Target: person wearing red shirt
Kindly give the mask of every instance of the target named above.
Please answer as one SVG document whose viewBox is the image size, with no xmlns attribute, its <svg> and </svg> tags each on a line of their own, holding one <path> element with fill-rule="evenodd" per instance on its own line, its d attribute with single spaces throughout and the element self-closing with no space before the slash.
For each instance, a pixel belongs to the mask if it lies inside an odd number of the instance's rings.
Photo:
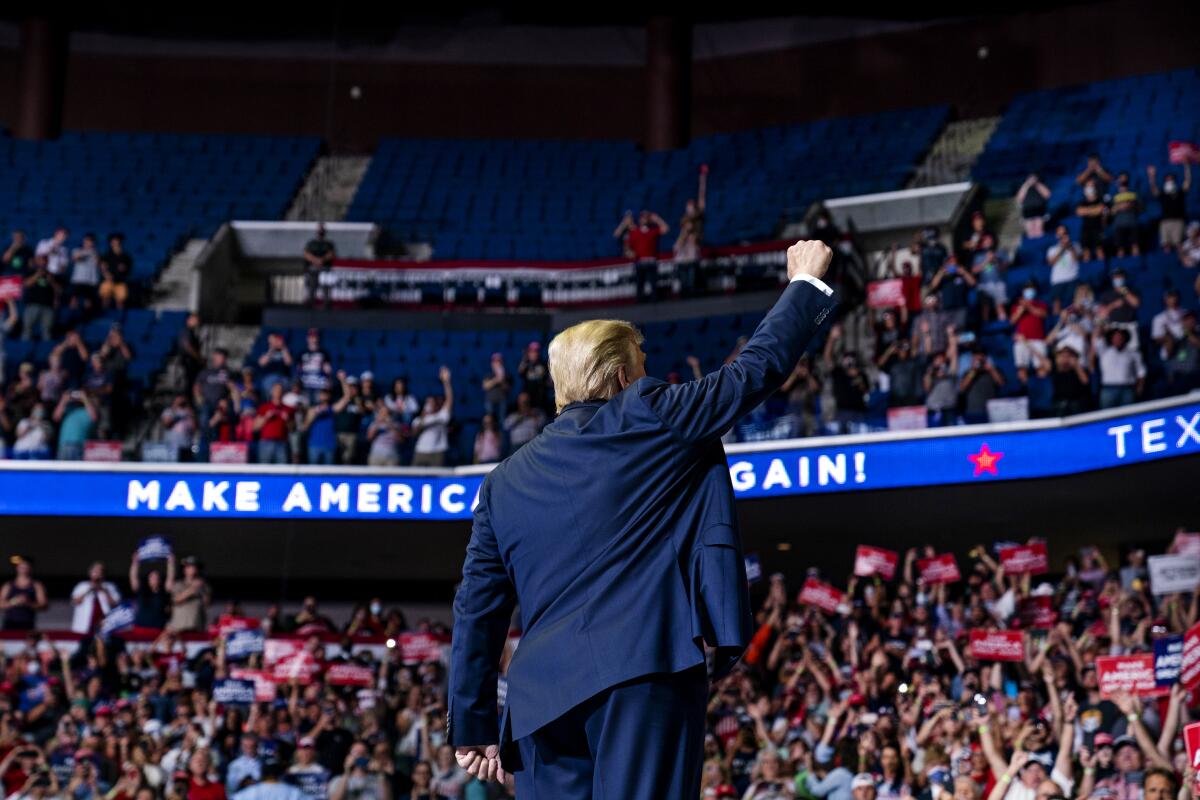
<svg viewBox="0 0 1200 800">
<path fill-rule="evenodd" d="M 224 785 L 219 780 L 212 780 L 209 774 L 212 768 L 212 758 L 207 748 L 201 748 L 194 752 L 188 762 L 188 785 L 186 800 L 226 800 L 226 793 Z"/>
<path fill-rule="evenodd" d="M 669 227 L 659 215 L 647 210 L 641 210 L 636 223 L 631 210 L 627 211 L 614 232 L 614 237 L 622 241 L 624 255 L 636 261 L 636 276 L 639 300 L 653 299 L 657 292 L 656 279 L 659 238 L 669 232 Z"/>
<path fill-rule="evenodd" d="M 258 449 L 258 463 L 281 464 L 289 463 L 288 454 L 288 436 L 291 426 L 293 410 L 282 402 L 284 390 L 283 383 L 272 384 L 270 400 L 259 406 L 254 422 L 254 427 L 259 436 Z"/>
<path fill-rule="evenodd" d="M 1048 312 L 1047 304 L 1036 299 L 1037 289 L 1035 282 L 1030 281 L 1023 288 L 1021 297 L 1012 307 L 1009 320 L 1014 327 L 1013 355 L 1016 369 L 1024 382 L 1029 366 L 1035 366 L 1047 357 L 1047 351 L 1045 339 L 1045 322 Z"/>
</svg>

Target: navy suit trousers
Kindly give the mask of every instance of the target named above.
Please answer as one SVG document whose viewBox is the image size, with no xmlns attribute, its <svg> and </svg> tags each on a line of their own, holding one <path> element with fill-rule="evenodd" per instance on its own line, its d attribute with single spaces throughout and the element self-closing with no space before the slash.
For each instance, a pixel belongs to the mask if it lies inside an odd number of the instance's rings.
<svg viewBox="0 0 1200 800">
<path fill-rule="evenodd" d="M 648 675 L 610 687 L 517 742 L 524 768 L 515 772 L 516 796 L 519 800 L 689 800 L 699 796 L 704 742 L 708 680 L 703 664 L 680 673 Z"/>
</svg>

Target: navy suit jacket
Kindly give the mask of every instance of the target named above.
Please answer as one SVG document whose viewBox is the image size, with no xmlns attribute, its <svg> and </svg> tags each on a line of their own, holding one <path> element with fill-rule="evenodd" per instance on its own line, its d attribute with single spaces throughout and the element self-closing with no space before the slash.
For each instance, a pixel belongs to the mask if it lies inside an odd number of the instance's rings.
<svg viewBox="0 0 1200 800">
<path fill-rule="evenodd" d="M 752 620 L 732 488 L 720 435 L 780 387 L 834 306 L 833 298 L 811 282 L 793 281 L 733 361 L 698 381 L 674 385 L 643 377 L 610 400 L 570 404 L 542 433 L 491 472 L 481 486 L 460 586 L 455 599 L 448 704 L 448 740 L 456 746 L 501 744 L 507 766 L 512 763 L 509 746 L 607 687 L 648 674 L 680 671 L 704 663 L 704 642 L 715 649 L 718 674 L 732 667 L 750 640 Z M 497 720 L 497 669 L 515 603 L 519 602 L 522 637 L 507 672 L 508 686 L 503 720 Z"/>
</svg>

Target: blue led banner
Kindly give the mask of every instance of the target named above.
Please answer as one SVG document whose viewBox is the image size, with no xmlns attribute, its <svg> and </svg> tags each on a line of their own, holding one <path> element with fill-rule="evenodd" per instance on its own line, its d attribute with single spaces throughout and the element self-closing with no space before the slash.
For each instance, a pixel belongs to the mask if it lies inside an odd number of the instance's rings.
<svg viewBox="0 0 1200 800">
<path fill-rule="evenodd" d="M 1200 398 L 1183 398 L 1069 419 L 929 431 L 729 446 L 730 477 L 739 499 L 1052 477 L 1200 453 Z M 483 475 L 478 469 L 444 470 L 435 475 L 411 471 L 301 468 L 219 468 L 208 465 L 149 468 L 144 465 L 0 462 L 0 514 L 50 516 L 444 520 L 468 518 Z"/>
</svg>

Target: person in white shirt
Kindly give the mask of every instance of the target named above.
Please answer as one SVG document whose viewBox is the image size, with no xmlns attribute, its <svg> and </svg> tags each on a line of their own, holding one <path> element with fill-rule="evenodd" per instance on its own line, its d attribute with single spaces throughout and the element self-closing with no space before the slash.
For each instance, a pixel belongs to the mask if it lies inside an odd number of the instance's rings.
<svg viewBox="0 0 1200 800">
<path fill-rule="evenodd" d="M 98 289 L 100 282 L 100 261 L 94 234 L 86 233 L 83 237 L 81 246 L 73 250 L 71 254 L 72 269 L 70 279 L 70 301 L 72 309 L 82 306 L 86 309 L 94 307 L 98 301 Z"/>
<path fill-rule="evenodd" d="M 1051 267 L 1050 282 L 1052 287 L 1073 282 L 1078 279 L 1079 271 L 1079 252 L 1075 244 L 1071 241 L 1069 233 L 1066 227 L 1060 225 L 1056 230 L 1057 242 L 1047 249 L 1046 260 Z M 1056 300 L 1061 299 L 1056 296 Z"/>
<path fill-rule="evenodd" d="M 79 582 L 70 594 L 73 607 L 72 632 L 86 634 L 99 630 L 105 616 L 120 602 L 121 596 L 115 584 L 104 579 L 104 565 L 100 562 L 95 562 L 89 567 L 88 580 Z"/>
<path fill-rule="evenodd" d="M 65 243 L 68 237 L 68 230 L 64 227 L 58 227 L 51 238 L 41 240 L 36 247 L 35 257 L 45 259 L 46 269 L 52 275 L 59 278 L 64 276 L 70 263 L 69 253 Z"/>
<path fill-rule="evenodd" d="M 1183 319 L 1185 312 L 1180 306 L 1180 295 L 1176 289 L 1170 289 L 1164 293 L 1164 309 L 1153 317 L 1151 327 L 1151 338 L 1159 346 L 1163 359 L 1167 358 L 1165 348 L 1168 337 L 1172 340 L 1182 339 L 1184 334 Z"/>
<path fill-rule="evenodd" d="M 1122 328 L 1110 328 L 1103 336 L 1096 334 L 1093 339 L 1101 383 L 1099 402 L 1102 409 L 1133 403 L 1141 392 L 1146 372 L 1138 347 L 1131 345 L 1128 332 Z"/>
<path fill-rule="evenodd" d="M 421 415 L 414 420 L 412 428 L 416 437 L 412 466 L 443 466 L 448 448 L 448 426 L 452 418 L 453 402 L 453 394 L 450 369 L 443 365 L 439 371 L 439 378 L 443 386 L 444 398 L 439 398 L 431 396 L 427 398 Z"/>
</svg>

